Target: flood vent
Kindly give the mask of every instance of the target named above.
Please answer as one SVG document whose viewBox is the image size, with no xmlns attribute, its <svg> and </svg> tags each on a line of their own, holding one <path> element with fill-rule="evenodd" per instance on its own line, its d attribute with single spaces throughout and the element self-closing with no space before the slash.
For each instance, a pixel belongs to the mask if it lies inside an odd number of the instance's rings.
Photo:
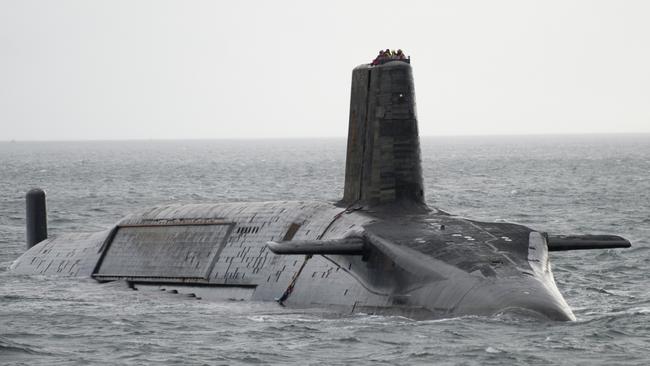
<svg viewBox="0 0 650 366">
<path fill-rule="evenodd" d="M 237 228 L 236 233 L 237 234 L 243 235 L 244 234 L 249 234 L 254 233 L 252 234 L 258 233 L 259 229 L 259 227 L 257 226 L 243 226 Z"/>
</svg>

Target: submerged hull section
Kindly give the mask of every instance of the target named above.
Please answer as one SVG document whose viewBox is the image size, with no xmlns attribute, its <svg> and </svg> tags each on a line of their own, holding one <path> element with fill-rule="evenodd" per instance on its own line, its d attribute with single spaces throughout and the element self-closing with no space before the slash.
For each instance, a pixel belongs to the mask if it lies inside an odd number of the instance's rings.
<svg viewBox="0 0 650 366">
<path fill-rule="evenodd" d="M 11 269 L 14 273 L 32 275 L 45 275 L 81 277 L 90 277 L 93 273 L 97 263 L 102 253 L 104 243 L 112 230 L 107 230 L 102 232 L 92 233 L 83 233 L 67 234 L 63 236 L 49 238 L 32 247 L 11 264 Z"/>
<path fill-rule="evenodd" d="M 16 273 L 92 277 L 99 281 L 125 280 L 137 288 L 163 288 L 206 298 L 267 301 L 281 300 L 283 305 L 294 307 L 328 307 L 343 312 L 395 314 L 416 318 L 435 318 L 469 314 L 488 315 L 515 309 L 526 310 L 550 319 L 570 320 L 574 317 L 555 286 L 548 264 L 544 239 L 539 233 L 518 225 L 478 223 L 439 212 L 422 210 L 416 214 L 396 208 L 386 211 L 371 211 L 360 208 L 350 209 L 323 202 L 268 202 L 156 207 L 127 217 L 110 230 L 93 234 L 80 234 L 49 239 L 33 247 L 11 266 Z M 299 245 L 309 242 L 338 243 L 351 236 L 365 241 L 367 250 L 365 255 L 348 254 L 298 255 L 272 253 L 267 243 L 295 241 Z"/>
</svg>

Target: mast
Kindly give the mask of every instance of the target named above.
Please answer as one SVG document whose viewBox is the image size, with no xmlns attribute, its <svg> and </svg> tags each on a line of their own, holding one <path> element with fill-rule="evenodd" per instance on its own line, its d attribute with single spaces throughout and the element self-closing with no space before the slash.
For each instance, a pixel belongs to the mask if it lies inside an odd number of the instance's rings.
<svg viewBox="0 0 650 366">
<path fill-rule="evenodd" d="M 346 204 L 359 203 L 373 205 L 379 205 L 404 201 L 424 205 L 424 197 L 417 118 L 412 70 L 410 64 L 404 61 L 391 61 L 378 66 L 360 65 L 353 70 L 352 80 L 344 198 Z"/>
</svg>

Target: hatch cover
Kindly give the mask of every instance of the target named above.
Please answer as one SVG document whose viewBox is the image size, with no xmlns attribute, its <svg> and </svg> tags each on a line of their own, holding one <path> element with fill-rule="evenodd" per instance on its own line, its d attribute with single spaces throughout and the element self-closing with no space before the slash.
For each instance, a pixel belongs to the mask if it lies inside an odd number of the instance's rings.
<svg viewBox="0 0 650 366">
<path fill-rule="evenodd" d="M 182 279 L 207 280 L 213 267 L 233 228 L 234 223 L 218 223 L 214 224 L 144 225 L 119 226 L 112 239 L 105 247 L 103 255 L 92 277 L 107 280 L 121 278 Z"/>
</svg>

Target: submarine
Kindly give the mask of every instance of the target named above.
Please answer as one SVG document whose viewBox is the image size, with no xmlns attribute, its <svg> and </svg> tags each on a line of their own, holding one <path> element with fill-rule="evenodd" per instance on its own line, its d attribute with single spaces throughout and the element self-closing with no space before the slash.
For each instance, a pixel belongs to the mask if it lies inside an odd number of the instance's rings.
<svg viewBox="0 0 650 366">
<path fill-rule="evenodd" d="M 453 215 L 425 204 L 412 66 L 410 58 L 361 65 L 353 69 L 343 198 L 337 202 L 297 201 L 214 203 L 156 206 L 131 213 L 106 230 L 92 233 L 74 233 L 48 238 L 44 191 L 32 189 L 26 195 L 27 251 L 12 263 L 10 269 L 17 274 L 92 278 L 98 282 L 125 281 L 132 289 L 170 292 L 208 299 L 240 301 L 267 301 L 291 308 L 326 308 L 342 314 L 359 313 L 397 315 L 415 319 L 435 319 L 470 315 L 485 316 L 513 313 L 549 320 L 569 321 L 577 319 L 556 285 L 549 259 L 550 252 L 631 247 L 629 240 L 613 235 L 558 235 L 511 223 L 481 222 Z"/>
</svg>

